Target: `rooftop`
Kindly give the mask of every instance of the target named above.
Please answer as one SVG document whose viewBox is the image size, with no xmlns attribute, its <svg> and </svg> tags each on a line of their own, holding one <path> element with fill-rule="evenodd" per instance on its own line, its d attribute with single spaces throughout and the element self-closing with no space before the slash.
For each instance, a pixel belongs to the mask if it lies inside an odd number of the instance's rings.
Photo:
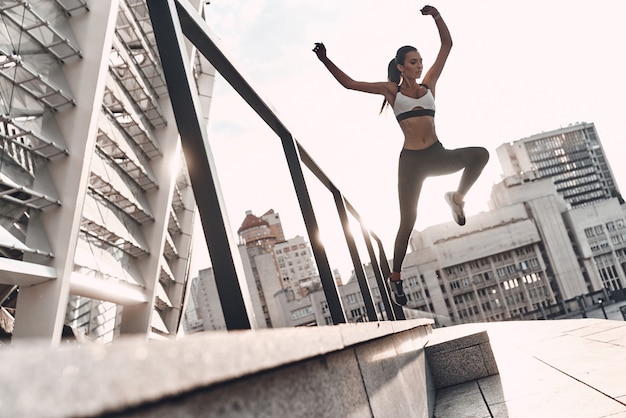
<svg viewBox="0 0 626 418">
<path fill-rule="evenodd" d="M 522 321 L 464 325 L 434 330 L 433 337 L 441 337 L 448 333 L 458 334 L 463 328 L 466 332 L 487 330 L 500 374 L 438 390 L 434 417 L 441 418 L 481 417 L 575 417 L 588 418 L 611 417 L 626 417 L 626 321 L 589 318 L 542 321 Z"/>
</svg>

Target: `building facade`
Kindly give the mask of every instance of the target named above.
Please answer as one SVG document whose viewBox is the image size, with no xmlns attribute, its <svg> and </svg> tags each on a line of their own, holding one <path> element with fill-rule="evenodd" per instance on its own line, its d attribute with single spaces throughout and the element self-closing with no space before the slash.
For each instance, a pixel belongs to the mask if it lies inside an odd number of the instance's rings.
<svg viewBox="0 0 626 418">
<path fill-rule="evenodd" d="M 200 291 L 198 290 L 199 278 L 195 278 L 191 279 L 190 283 L 188 296 L 184 308 L 183 332 L 186 334 L 190 334 L 196 332 L 204 331 L 204 322 L 201 316 L 199 296 Z"/>
<path fill-rule="evenodd" d="M 176 334 L 183 310 L 195 204 L 145 1 L 40 0 L 4 2 L 0 7 L 0 100 L 1 104 L 0 131 L 0 304 L 16 316 L 12 340 L 39 339 L 58 344 L 64 324 L 73 327 L 94 341 L 109 342 L 123 334 L 142 334 L 149 338 L 164 338 Z M 202 60 L 194 58 L 198 88 L 210 98 L 215 72 Z M 208 102 L 203 102 L 203 110 L 208 116 Z"/>
<path fill-rule="evenodd" d="M 620 196 L 619 190 L 601 143 L 594 123 L 575 123 L 567 127 L 534 135 L 530 137 L 501 145 L 496 151 L 502 168 L 505 181 L 515 179 L 523 181 L 530 181 L 535 179 L 552 178 L 558 192 L 573 208 L 597 201 Z"/>
<path fill-rule="evenodd" d="M 303 237 L 297 236 L 288 240 L 277 243 L 274 247 L 274 254 L 278 268 L 283 289 L 293 290 L 295 298 L 300 298 L 320 288 L 320 282 L 312 252 L 310 247 Z"/>
<path fill-rule="evenodd" d="M 594 301 L 587 295 L 600 294 L 602 298 L 624 288 L 626 281 L 626 213 L 616 198 L 573 209 L 563 209 L 569 206 L 556 192 L 550 180 L 522 184 L 517 195 L 520 200 L 512 200 L 509 205 L 470 217 L 463 228 L 451 222 L 433 226 L 412 234 L 412 251 L 407 254 L 402 271 L 405 292 L 408 299 L 417 305 L 417 310 L 404 310 L 407 318 L 425 317 L 434 319 L 438 326 L 458 323 L 547 318 L 547 308 L 557 305 L 573 310 L 587 306 L 583 300 Z M 277 295 L 286 326 L 327 325 L 330 320 L 323 293 L 318 291 L 296 301 L 287 291 Z M 357 281 L 353 279 L 339 289 L 348 322 L 367 320 L 362 296 Z M 365 270 L 378 317 L 385 318 L 378 288 L 370 265 Z"/>
<path fill-rule="evenodd" d="M 619 200 L 614 198 L 565 213 L 565 220 L 570 230 L 579 260 L 585 275 L 585 281 L 589 290 L 605 289 L 609 292 L 622 292 L 626 285 L 626 218 L 624 214 L 624 205 L 620 204 Z"/>
</svg>

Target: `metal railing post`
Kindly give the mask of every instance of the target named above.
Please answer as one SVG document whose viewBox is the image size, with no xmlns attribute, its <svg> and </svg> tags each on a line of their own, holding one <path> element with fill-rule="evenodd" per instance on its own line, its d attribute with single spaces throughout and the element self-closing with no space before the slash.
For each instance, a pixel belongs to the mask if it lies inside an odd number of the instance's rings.
<svg viewBox="0 0 626 418">
<path fill-rule="evenodd" d="M 383 244 L 379 237 L 375 234 L 371 232 L 371 236 L 377 243 L 379 253 L 379 257 L 381 261 L 381 269 L 385 279 L 391 275 L 391 270 L 389 267 L 388 260 L 385 253 Z M 402 320 L 406 319 L 403 308 L 398 305 L 394 303 L 391 303 L 392 308 L 396 319 Z M 385 290 L 386 288 L 387 297 L 388 299 L 391 291 L 388 287 L 385 281 L 384 286 Z"/>
<path fill-rule="evenodd" d="M 227 329 L 250 329 L 251 325 L 241 289 L 241 282 L 245 283 L 245 278 L 236 243 L 230 235 L 225 208 L 219 189 L 216 171 L 207 138 L 194 80 L 182 34 L 181 24 L 173 0 L 148 0 L 147 2 L 157 45 L 176 121 L 189 171 L 191 181 L 215 275 L 216 284 L 226 324 Z"/>
<path fill-rule="evenodd" d="M 388 291 L 387 285 L 384 278 L 381 273 L 381 269 L 375 254 L 371 241 L 370 233 L 364 225 L 361 225 L 361 229 L 362 233 L 370 259 L 372 267 L 378 286 L 385 311 L 389 320 L 393 320 L 398 319 L 392 306 Z M 381 259 L 381 263 L 384 264 L 384 260 Z"/>
<path fill-rule="evenodd" d="M 378 320 L 371 293 L 356 245 L 355 240 L 350 229 L 348 215 L 345 204 L 344 198 L 338 190 L 334 190 L 333 193 L 334 198 L 337 209 L 354 268 L 354 272 L 356 276 L 363 299 L 367 315 L 369 321 L 376 321 Z"/>
<path fill-rule="evenodd" d="M 284 151 L 305 224 L 311 243 L 312 250 L 315 258 L 323 289 L 332 319 L 334 324 L 342 323 L 346 323 L 346 317 L 336 284 L 328 260 L 325 249 L 319 237 L 319 227 L 315 215 L 306 184 L 295 142 L 291 136 L 281 136 Z"/>
</svg>

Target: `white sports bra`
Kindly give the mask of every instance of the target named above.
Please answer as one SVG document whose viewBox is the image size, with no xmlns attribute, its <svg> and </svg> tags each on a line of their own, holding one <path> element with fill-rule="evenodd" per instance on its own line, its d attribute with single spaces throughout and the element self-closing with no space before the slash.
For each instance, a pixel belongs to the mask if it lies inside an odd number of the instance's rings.
<svg viewBox="0 0 626 418">
<path fill-rule="evenodd" d="M 400 86 L 398 86 L 398 91 L 394 102 L 393 109 L 395 115 L 398 121 L 400 121 L 411 117 L 428 116 L 433 116 L 434 118 L 436 108 L 434 96 L 428 86 L 421 84 L 427 88 L 427 93 L 421 97 L 416 99 L 402 94 L 400 91 Z"/>
</svg>

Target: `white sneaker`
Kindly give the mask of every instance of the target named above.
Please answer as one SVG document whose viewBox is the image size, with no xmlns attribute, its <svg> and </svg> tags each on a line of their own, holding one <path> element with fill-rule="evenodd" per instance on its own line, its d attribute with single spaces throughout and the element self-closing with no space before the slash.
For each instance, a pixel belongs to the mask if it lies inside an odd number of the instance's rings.
<svg viewBox="0 0 626 418">
<path fill-rule="evenodd" d="M 457 204 L 454 200 L 454 192 L 446 192 L 445 195 L 445 199 L 452 211 L 453 217 L 456 223 L 462 226 L 465 225 L 466 220 L 463 207 L 465 203 Z"/>
</svg>

